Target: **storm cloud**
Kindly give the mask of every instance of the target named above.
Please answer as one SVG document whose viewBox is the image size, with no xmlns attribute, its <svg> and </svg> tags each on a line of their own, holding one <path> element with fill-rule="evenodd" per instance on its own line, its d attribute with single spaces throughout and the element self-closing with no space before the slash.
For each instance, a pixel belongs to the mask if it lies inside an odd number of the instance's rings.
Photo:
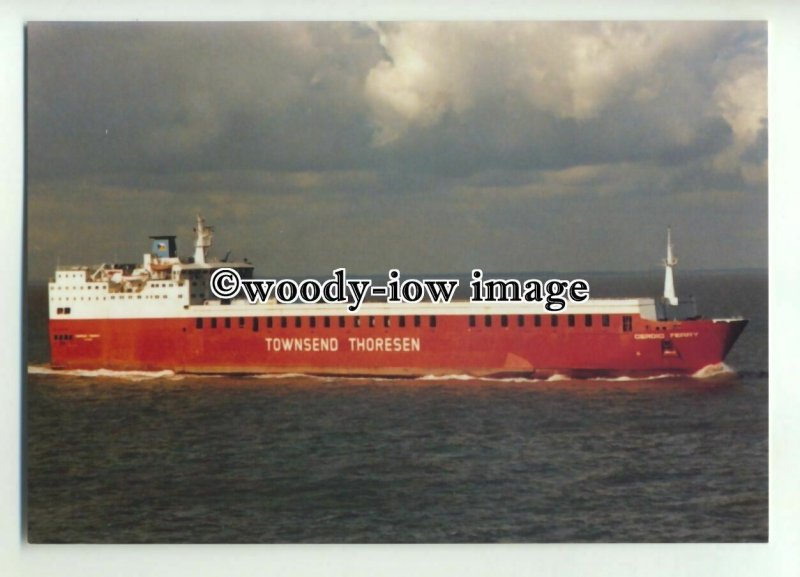
<svg viewBox="0 0 800 577">
<path fill-rule="evenodd" d="M 231 248 L 277 275 L 327 274 L 340 265 L 365 273 L 383 273 L 393 266 L 416 272 L 465 272 L 475 266 L 501 271 L 638 269 L 651 267 L 660 256 L 665 226 L 672 223 L 689 268 L 767 265 L 767 35 L 765 23 L 436 23 L 408 23 L 30 24 L 27 31 L 27 150 L 30 277 L 45 278 L 55 263 L 137 259 L 152 232 L 176 231 L 186 254 L 194 212 L 200 211 L 219 227 L 220 254 Z"/>
</svg>

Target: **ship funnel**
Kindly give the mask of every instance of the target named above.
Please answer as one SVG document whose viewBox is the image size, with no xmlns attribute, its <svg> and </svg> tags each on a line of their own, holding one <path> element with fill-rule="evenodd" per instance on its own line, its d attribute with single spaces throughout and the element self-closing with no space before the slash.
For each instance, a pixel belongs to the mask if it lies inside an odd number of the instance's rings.
<svg viewBox="0 0 800 577">
<path fill-rule="evenodd" d="M 193 230 L 196 232 L 195 247 L 194 262 L 200 264 L 204 264 L 206 261 L 207 252 L 212 243 L 213 231 L 213 227 L 205 225 L 204 219 L 198 214 L 196 226 Z"/>
<path fill-rule="evenodd" d="M 149 236 L 152 241 L 151 254 L 152 255 L 160 259 L 167 258 L 173 258 L 177 256 L 176 237 L 173 235 L 161 235 L 159 236 Z"/>
<path fill-rule="evenodd" d="M 671 241 L 671 227 L 668 226 L 667 231 L 667 255 L 663 262 L 665 269 L 664 301 L 675 307 L 678 303 L 678 299 L 675 291 L 673 275 L 673 267 L 678 263 L 677 259 L 673 255 L 673 249 Z"/>
</svg>

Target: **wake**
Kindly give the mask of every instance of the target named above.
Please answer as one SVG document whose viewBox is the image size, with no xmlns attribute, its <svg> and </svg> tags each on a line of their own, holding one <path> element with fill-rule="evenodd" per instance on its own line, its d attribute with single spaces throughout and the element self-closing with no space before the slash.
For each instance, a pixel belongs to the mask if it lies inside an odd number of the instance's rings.
<svg viewBox="0 0 800 577">
<path fill-rule="evenodd" d="M 52 375 L 61 376 L 72 376 L 84 378 L 109 378 L 133 381 L 142 381 L 156 379 L 180 380 L 184 377 L 169 370 L 155 371 L 118 371 L 106 369 L 87 370 L 79 369 L 55 370 L 48 366 L 40 365 L 28 365 L 28 374 Z"/>
<path fill-rule="evenodd" d="M 249 378 L 268 380 L 280 380 L 301 378 L 327 382 L 347 380 L 390 381 L 412 381 L 427 382 L 460 381 L 506 383 L 532 383 L 572 381 L 581 382 L 631 382 L 681 378 L 688 378 L 701 380 L 727 378 L 737 375 L 736 371 L 724 363 L 705 366 L 690 376 L 667 373 L 644 377 L 621 376 L 615 377 L 574 378 L 561 374 L 555 374 L 547 378 L 508 377 L 502 378 L 481 377 L 468 374 L 425 375 L 411 378 L 404 377 L 328 375 L 320 375 L 301 373 L 273 373 L 246 375 L 237 375 Z M 107 378 L 131 381 L 144 381 L 158 379 L 177 381 L 186 377 L 197 378 L 226 376 L 222 374 L 200 374 L 182 375 L 170 370 L 154 371 L 119 371 L 107 369 L 86 370 L 82 369 L 56 370 L 46 365 L 28 365 L 28 374 L 70 376 L 84 378 Z"/>
</svg>

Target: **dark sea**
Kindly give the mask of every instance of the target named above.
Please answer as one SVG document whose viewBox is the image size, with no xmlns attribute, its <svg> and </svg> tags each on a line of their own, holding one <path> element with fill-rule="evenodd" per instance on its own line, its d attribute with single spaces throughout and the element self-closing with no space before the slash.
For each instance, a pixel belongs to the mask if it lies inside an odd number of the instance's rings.
<svg viewBox="0 0 800 577">
<path fill-rule="evenodd" d="M 233 377 L 93 372 L 55 373 L 48 368 L 46 288 L 31 287 L 26 351 L 29 370 L 24 392 L 27 539 L 33 543 L 360 543 L 765 542 L 768 538 L 768 285 L 766 272 L 682 272 L 677 280 L 680 295 L 694 294 L 704 316 L 744 316 L 751 321 L 726 361 L 731 370 L 710 378 L 659 378 L 647 380 L 486 380 L 461 376 L 407 380 L 328 378 L 307 376 Z M 621 275 L 588 275 L 593 296 L 657 296 L 662 288 L 662 272 Z"/>
</svg>

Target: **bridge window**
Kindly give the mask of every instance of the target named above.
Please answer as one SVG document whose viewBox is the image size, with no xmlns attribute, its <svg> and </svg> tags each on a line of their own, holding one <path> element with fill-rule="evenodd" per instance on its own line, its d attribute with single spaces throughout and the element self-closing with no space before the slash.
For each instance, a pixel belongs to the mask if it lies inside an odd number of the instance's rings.
<svg viewBox="0 0 800 577">
<path fill-rule="evenodd" d="M 203 329 L 203 318 L 197 318 L 196 321 L 196 329 Z"/>
<path fill-rule="evenodd" d="M 508 319 L 507 315 L 501 315 L 501 326 L 503 327 L 507 327 L 508 325 Z"/>
<path fill-rule="evenodd" d="M 370 328 L 374 328 L 375 326 L 375 316 L 369 316 L 368 319 L 368 323 Z"/>
<path fill-rule="evenodd" d="M 271 317 L 267 317 L 266 320 L 266 327 L 270 329 L 273 328 L 273 318 Z"/>
<path fill-rule="evenodd" d="M 288 323 L 287 317 L 281 317 L 281 321 L 280 322 L 281 328 L 286 328 Z"/>
<path fill-rule="evenodd" d="M 575 315 L 571 314 L 569 315 L 568 316 L 568 326 L 570 327 L 574 327 L 575 325 Z"/>
<path fill-rule="evenodd" d="M 326 328 L 330 328 L 331 323 L 330 322 L 330 317 L 326 316 L 322 318 L 324 318 L 324 327 Z"/>
<path fill-rule="evenodd" d="M 602 315 L 602 326 L 605 327 L 609 327 L 610 325 L 610 316 L 606 314 Z"/>
<path fill-rule="evenodd" d="M 359 316 L 355 316 L 354 318 L 353 316 L 353 327 L 355 328 L 359 328 L 361 325 L 361 319 Z"/>
<path fill-rule="evenodd" d="M 231 327 L 231 321 L 230 317 L 226 317 L 224 320 L 225 327 L 226 329 L 230 329 Z"/>
<path fill-rule="evenodd" d="M 518 327 L 524 327 L 525 323 L 525 319 L 524 315 L 518 315 L 517 319 L 517 323 Z"/>
<path fill-rule="evenodd" d="M 315 328 L 316 326 L 316 317 L 312 317 L 309 317 L 309 327 L 311 328 Z"/>
<path fill-rule="evenodd" d="M 217 318 L 215 317 L 216 318 L 211 318 L 211 328 L 213 329 L 217 328 Z"/>
<path fill-rule="evenodd" d="M 339 328 L 344 328 L 345 326 L 345 317 L 341 316 L 339 317 L 338 318 L 338 322 Z"/>
<path fill-rule="evenodd" d="M 558 316 L 556 315 L 550 315 L 551 325 L 551 327 L 557 327 L 558 325 Z"/>
<path fill-rule="evenodd" d="M 437 325 L 437 317 L 434 315 L 433 315 L 429 317 L 429 325 L 430 327 L 435 328 Z"/>
<path fill-rule="evenodd" d="M 389 316 L 384 316 L 383 319 L 383 324 L 384 328 L 389 328 L 391 325 L 391 317 Z"/>
<path fill-rule="evenodd" d="M 414 318 L 414 325 L 415 327 L 419 327 L 421 323 L 421 318 L 419 315 L 415 315 Z"/>
<path fill-rule="evenodd" d="M 476 319 L 475 315 L 470 315 L 469 318 L 469 326 L 471 327 L 475 327 L 476 325 Z"/>
<path fill-rule="evenodd" d="M 584 321 L 585 327 L 592 327 L 593 320 L 592 315 L 584 315 Z"/>
<path fill-rule="evenodd" d="M 541 325 L 541 315 L 535 315 L 534 318 L 534 326 L 536 327 L 540 327 Z"/>
<path fill-rule="evenodd" d="M 632 330 L 632 317 L 630 316 L 623 316 L 622 321 L 623 319 L 623 330 L 624 332 L 628 332 Z"/>
<path fill-rule="evenodd" d="M 295 317 L 295 327 L 297 328 L 301 328 L 302 324 L 302 317 L 298 317 Z"/>
<path fill-rule="evenodd" d="M 492 316 L 490 315 L 485 315 L 484 322 L 485 326 L 487 327 L 491 327 L 492 325 Z"/>
<path fill-rule="evenodd" d="M 245 324 L 245 320 L 244 317 L 239 317 L 239 328 L 244 328 Z"/>
<path fill-rule="evenodd" d="M 398 325 L 400 328 L 404 328 L 406 324 L 405 320 L 406 322 L 405 316 L 399 316 L 398 319 Z"/>
<path fill-rule="evenodd" d="M 254 332 L 258 332 L 259 330 L 259 321 L 258 317 L 253 317 L 252 320 L 252 331 Z"/>
</svg>

